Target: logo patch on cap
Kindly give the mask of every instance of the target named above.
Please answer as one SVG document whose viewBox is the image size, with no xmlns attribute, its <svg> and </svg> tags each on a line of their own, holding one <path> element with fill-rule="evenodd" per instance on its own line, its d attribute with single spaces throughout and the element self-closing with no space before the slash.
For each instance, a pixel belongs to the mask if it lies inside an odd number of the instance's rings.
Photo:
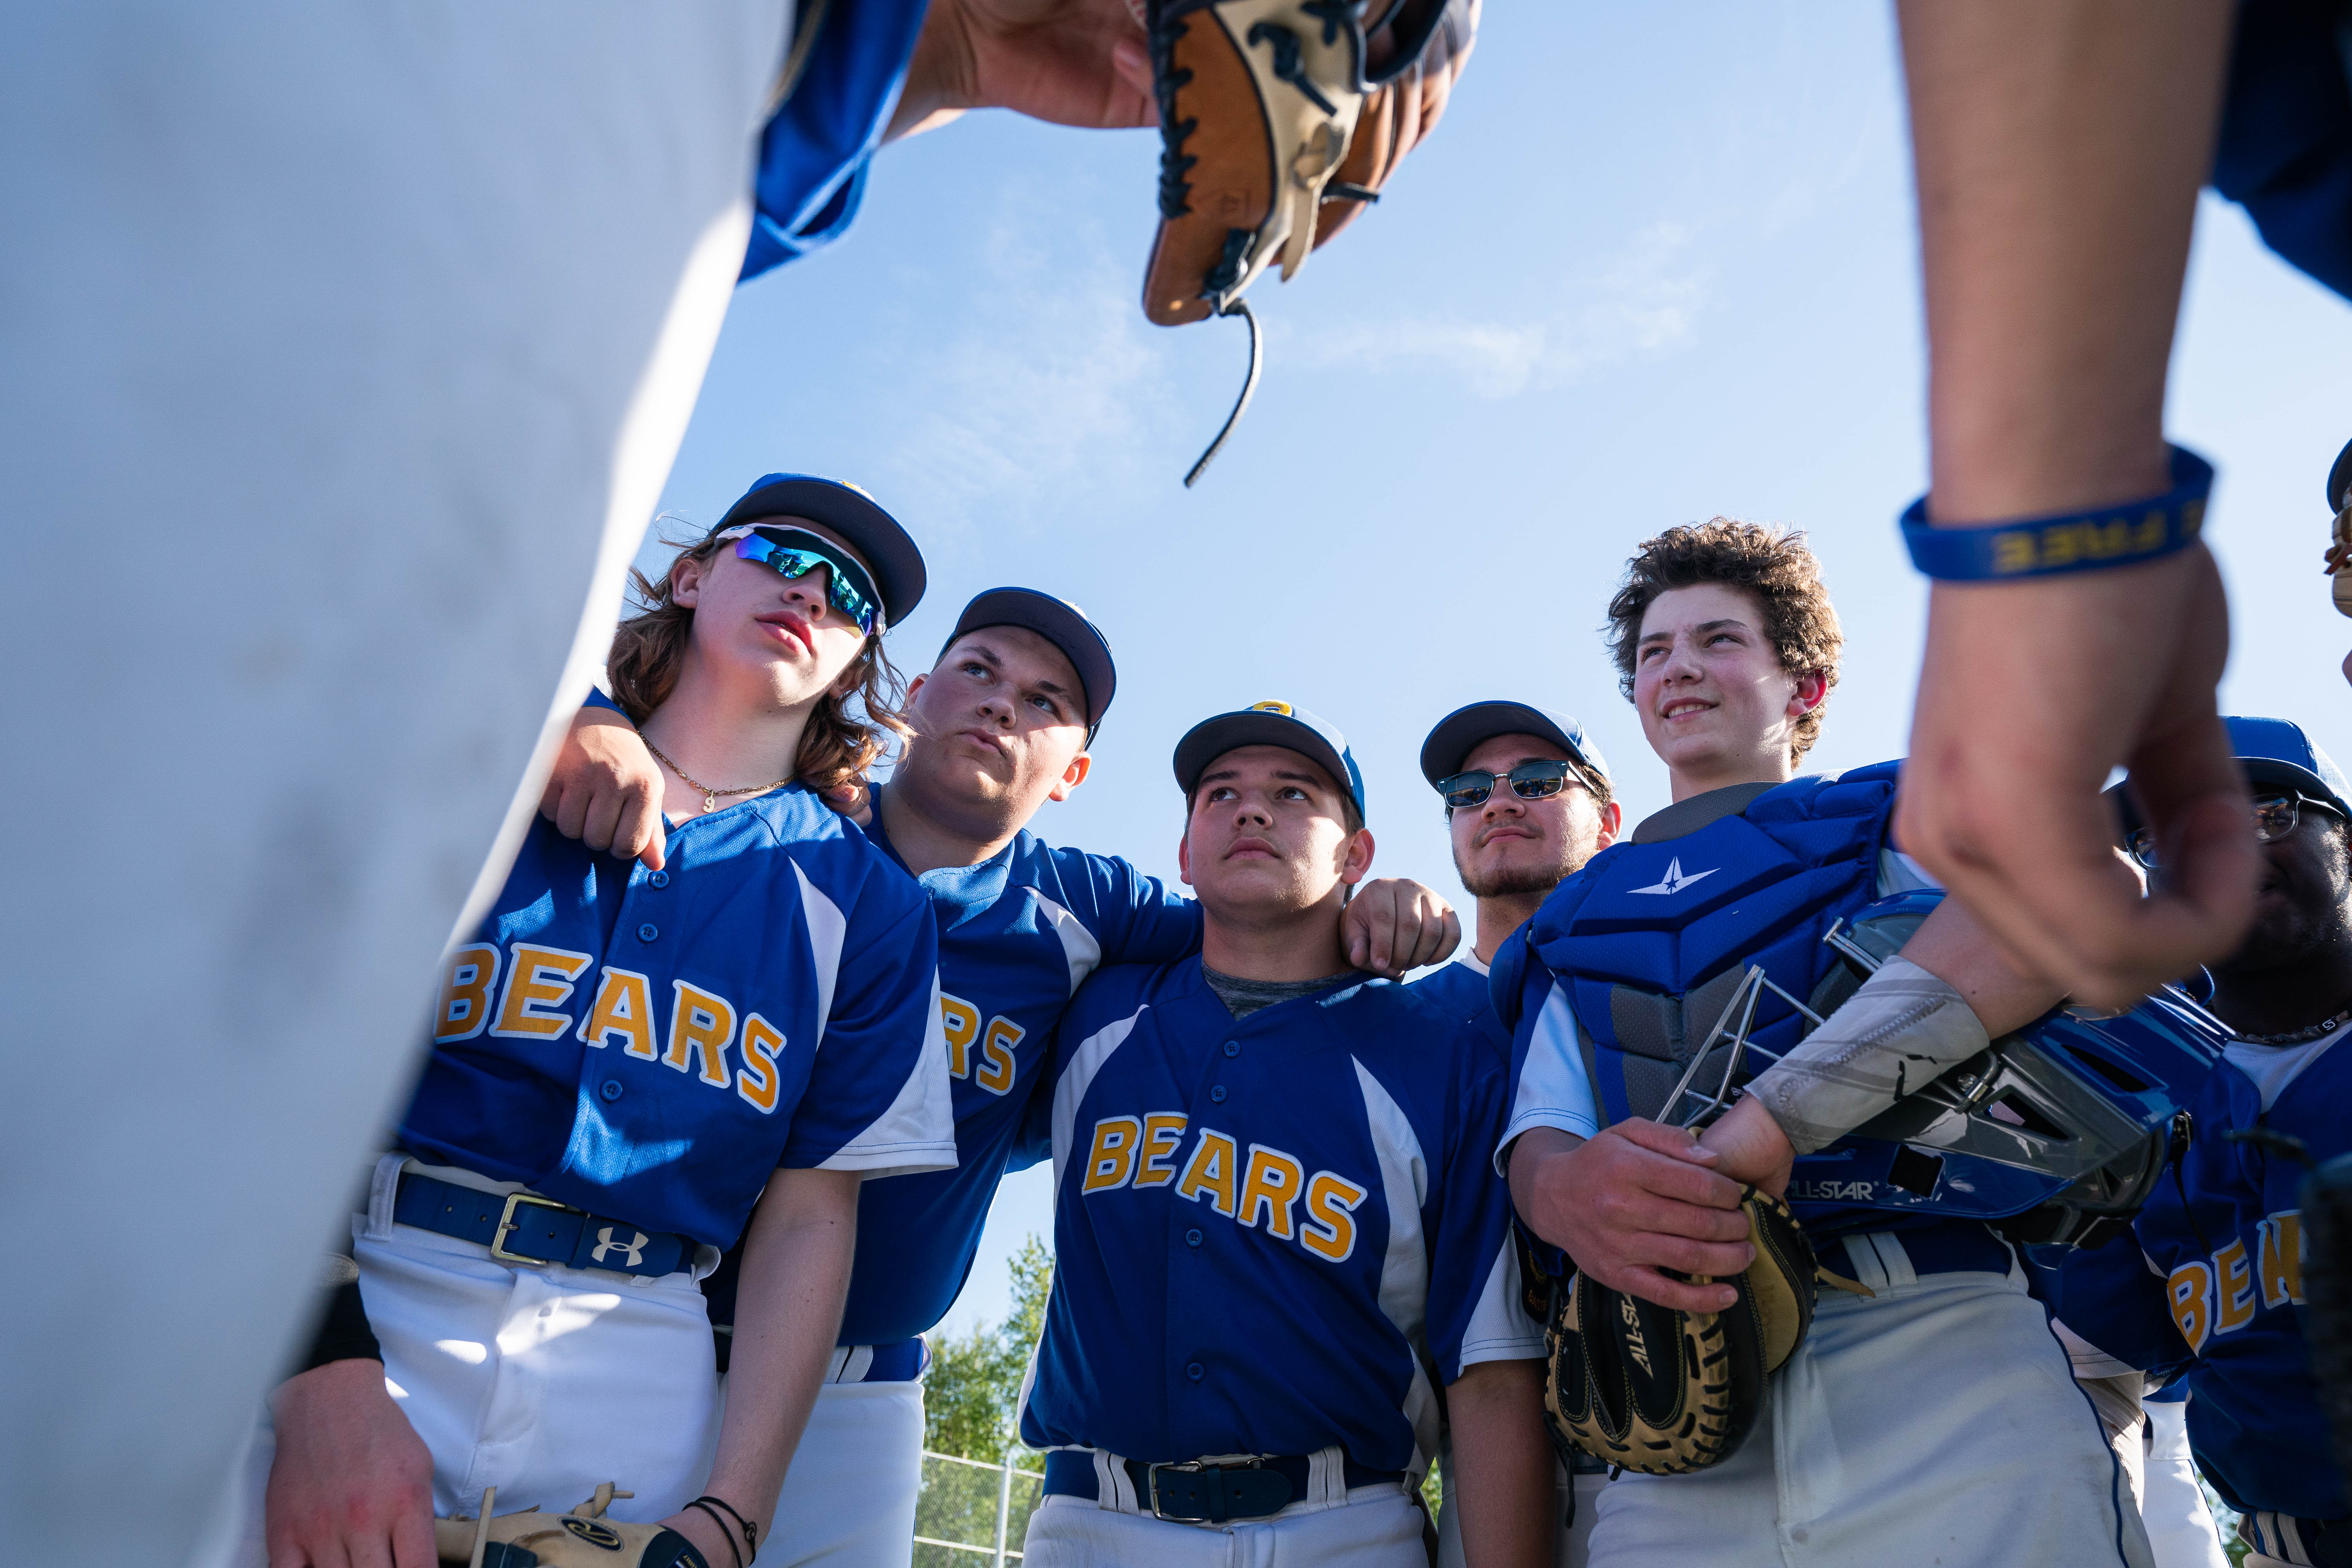
<svg viewBox="0 0 2352 1568">
<path fill-rule="evenodd" d="M 1285 701 L 1274 700 L 1264 700 L 1250 704 L 1250 710 L 1266 711 L 1287 717 L 1293 716 L 1294 710 L 1292 705 Z"/>
</svg>

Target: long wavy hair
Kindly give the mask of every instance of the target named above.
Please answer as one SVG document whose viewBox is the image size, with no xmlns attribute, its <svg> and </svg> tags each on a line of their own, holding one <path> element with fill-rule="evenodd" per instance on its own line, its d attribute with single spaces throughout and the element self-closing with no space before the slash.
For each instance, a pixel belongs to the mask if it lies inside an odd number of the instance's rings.
<svg viewBox="0 0 2352 1568">
<path fill-rule="evenodd" d="M 902 713 L 906 683 L 888 659 L 879 637 L 868 636 L 850 668 L 856 683 L 847 698 L 828 690 L 812 710 L 795 757 L 794 778 L 812 790 L 824 792 L 863 778 L 897 740 L 912 733 Z M 660 580 L 653 580 L 633 567 L 630 588 L 640 612 L 620 622 L 606 667 L 614 699 L 633 721 L 641 726 L 674 692 L 683 668 L 694 618 L 693 608 L 674 602 L 676 576 L 680 563 L 708 561 L 722 549 L 722 541 L 706 538 L 697 542 L 665 539 L 684 547 Z"/>
</svg>

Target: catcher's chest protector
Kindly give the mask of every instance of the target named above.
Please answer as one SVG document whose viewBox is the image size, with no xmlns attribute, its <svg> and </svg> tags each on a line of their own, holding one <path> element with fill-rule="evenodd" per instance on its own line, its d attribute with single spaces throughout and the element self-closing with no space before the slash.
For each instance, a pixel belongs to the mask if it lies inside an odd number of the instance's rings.
<svg viewBox="0 0 2352 1568">
<path fill-rule="evenodd" d="M 1678 1106 L 1664 1103 L 1754 965 L 1784 992 L 1810 1002 L 1843 966 L 1822 935 L 1871 902 L 1900 768 L 1892 762 L 1839 775 L 1805 777 L 1752 795 L 1742 808 L 1707 819 L 1709 813 L 1740 805 L 1733 790 L 1695 797 L 1644 823 L 1633 840 L 1604 850 L 1548 901 L 1530 924 L 1528 946 L 1566 988 L 1588 1041 L 1588 1065 L 1606 1122 L 1637 1117 L 1681 1123 L 1713 1097 L 1730 1063 L 1721 1044 L 1700 1064 Z M 1767 989 L 1757 1002 L 1748 1040 L 1776 1056 L 1796 1044 L 1809 1025 L 1790 1003 Z M 1760 1072 L 1769 1060 L 1754 1051 L 1744 1073 Z M 1705 824 L 1675 837 L 1677 817 Z"/>
</svg>

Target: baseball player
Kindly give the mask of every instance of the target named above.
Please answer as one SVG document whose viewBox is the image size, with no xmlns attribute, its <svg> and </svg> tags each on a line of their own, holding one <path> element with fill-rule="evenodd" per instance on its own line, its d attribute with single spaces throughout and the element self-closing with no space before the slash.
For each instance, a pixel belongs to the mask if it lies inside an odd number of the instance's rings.
<svg viewBox="0 0 2352 1568">
<path fill-rule="evenodd" d="M 663 1522 L 727 1568 L 750 1564 L 835 1337 L 864 1176 L 948 1168 L 955 1159 L 946 1043 L 939 1021 L 934 920 L 919 889 L 814 793 L 862 771 L 880 740 L 844 706 L 852 692 L 883 714 L 892 677 L 878 639 L 922 595 L 922 559 L 901 527 L 861 491 L 826 479 L 770 474 L 677 560 L 616 637 L 610 668 L 667 773 L 674 854 L 662 870 L 599 855 L 544 826 L 534 828 L 485 922 L 448 957 L 425 1072 L 352 1224 L 356 1279 L 341 1285 L 315 1362 L 276 1393 L 262 1541 L 273 1568 L 432 1561 L 428 1514 L 480 1514 L 489 1487 L 499 1512 L 567 1509 L 610 1481 L 634 1493 L 611 1517 Z M 743 1237 L 732 1377 L 722 1423 L 699 1279 Z"/>
<path fill-rule="evenodd" d="M 1199 948 L 1199 907 L 1123 859 L 1045 845 L 1027 830 L 1037 810 L 1079 787 L 1092 770 L 1088 748 L 1117 688 L 1108 639 L 1075 605 L 1033 589 L 1008 586 L 980 594 L 964 607 L 932 668 L 912 683 L 905 710 L 915 732 L 861 816 L 867 837 L 920 881 L 941 931 L 941 1006 L 953 1081 L 959 1160 L 955 1170 L 866 1184 L 859 1200 L 859 1252 L 832 1365 L 793 1460 L 761 1563 L 904 1564 L 910 1560 L 924 1430 L 922 1336 L 944 1316 L 966 1280 L 1024 1116 L 1043 1084 L 1055 1025 L 1077 987 L 1098 964 L 1171 962 Z M 622 715 L 584 710 L 550 785 L 549 809 L 567 833 L 594 830 L 660 864 L 659 816 L 635 809 L 653 763 Z M 1397 972 L 1444 958 L 1459 923 L 1435 893 L 1412 882 L 1375 883 L 1350 905 L 1346 931 L 1357 962 Z M 734 1256 L 710 1282 L 714 1322 L 730 1322 Z"/>
<path fill-rule="evenodd" d="M 1490 1015 L 1489 962 L 1503 942 L 1529 919 L 1556 885 L 1615 839 L 1622 817 L 1599 750 L 1574 719 L 1514 701 L 1495 700 L 1468 704 L 1442 719 L 1424 742 L 1420 759 L 1423 773 L 1444 801 L 1457 874 L 1476 901 L 1476 943 L 1412 986 L 1467 1019 Z M 1580 1453 L 1573 1476 L 1560 1475 L 1562 1534 L 1554 1561 L 1562 1568 L 1580 1566 L 1592 1520 L 1591 1499 L 1606 1479 L 1607 1466 Z M 1447 1499 L 1439 1515 L 1440 1563 L 1450 1568 L 1463 1562 L 1458 1512 L 1454 1507 L 1449 1432 L 1440 1439 L 1440 1479 Z"/>
<path fill-rule="evenodd" d="M 1336 729 L 1286 702 L 1264 702 L 1198 723 L 1177 744 L 1174 769 L 1188 808 L 1179 862 L 1204 912 L 1202 954 L 1171 964 L 1100 969 L 1069 1007 L 1054 1055 L 1049 1125 L 1056 1189 L 1055 1278 L 1019 1420 L 1023 1442 L 1047 1451 L 1044 1500 L 1030 1522 L 1024 1563 L 1048 1568 L 1118 1564 L 1425 1564 L 1424 1520 L 1416 1500 L 1444 1408 L 1453 1422 L 1463 1535 L 1474 1562 L 1530 1565 L 1549 1561 L 1553 1461 L 1538 1426 L 1540 1336 L 1519 1308 L 1506 1194 L 1486 1155 L 1501 1124 L 1504 1070 L 1494 1051 L 1460 1042 L 1453 1012 L 1424 995 L 1355 970 L 1341 942 L 1341 907 L 1372 862 L 1360 773 Z"/>
<path fill-rule="evenodd" d="M 1780 1057 L 1696 1142 L 1672 1106 L 1677 1031 L 1697 1039 L 1751 963 L 1810 990 L 1822 931 L 1874 898 L 1921 883 L 1887 836 L 1897 769 L 1889 764 L 1829 778 L 1792 776 L 1821 726 L 1842 638 L 1815 562 L 1797 536 L 1721 519 L 1646 541 L 1611 605 L 1612 649 L 1647 738 L 1669 771 L 1675 802 L 1570 879 L 1496 958 L 1495 1004 L 1514 1032 L 1513 1113 L 1502 1148 L 1519 1215 L 1600 1283 L 1675 1308 L 1717 1311 L 1754 1254 L 1736 1206 L 1743 1182 L 1789 1193 L 1829 1276 L 1811 1333 L 1776 1375 L 1758 1429 L 1728 1459 L 1686 1475 L 1623 1475 L 1599 1496 L 1591 1563 L 2148 1563 L 2145 1536 L 2101 1429 L 2009 1245 L 1982 1223 L 1941 1217 L 1931 1180 L 1917 1209 L 1898 1218 L 1879 1207 L 1837 1140 L 1916 1086 L 2051 1007 L 2056 988 L 2013 967 L 1958 903 L 1945 900 L 1903 950 L 1801 1046 L 1797 1013 L 1774 993 L 1759 993 L 1750 1040 Z"/>
<path fill-rule="evenodd" d="M 2240 952 L 2212 968 L 2210 1008 L 2236 1035 L 2179 1131 L 2174 1168 L 2135 1222 L 2136 1241 L 2071 1256 L 2062 1269 L 2058 1311 L 2067 1330 L 2118 1362 L 2187 1387 L 2186 1430 L 2198 1465 L 2223 1500 L 2239 1511 L 2247 1564 L 2352 1563 L 2352 1519 L 2305 1353 L 2298 1185 L 2309 1165 L 2352 1149 L 2344 1108 L 2352 1102 L 2352 1059 L 2340 1044 L 2352 1031 L 2352 784 L 2294 723 L 2234 716 L 2225 721 L 2252 794 L 2263 868 L 2254 927 Z M 2128 851 L 2158 879 L 2166 874 L 2158 841 L 2126 793 L 2116 791 Z"/>
</svg>

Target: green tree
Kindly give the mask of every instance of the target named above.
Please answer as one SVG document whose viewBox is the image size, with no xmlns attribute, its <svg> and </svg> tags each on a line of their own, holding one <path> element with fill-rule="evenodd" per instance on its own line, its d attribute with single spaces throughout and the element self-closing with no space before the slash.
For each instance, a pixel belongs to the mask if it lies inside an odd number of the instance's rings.
<svg viewBox="0 0 2352 1568">
<path fill-rule="evenodd" d="M 1054 1270 L 1051 1250 L 1033 1233 L 1010 1262 L 1013 1309 L 1003 1324 L 980 1324 L 965 1335 L 942 1337 L 932 1346 L 933 1363 L 926 1379 L 927 1447 L 938 1452 L 998 1463 L 1015 1436 L 1016 1401 L 1032 1351 L 1042 1330 Z"/>
</svg>

